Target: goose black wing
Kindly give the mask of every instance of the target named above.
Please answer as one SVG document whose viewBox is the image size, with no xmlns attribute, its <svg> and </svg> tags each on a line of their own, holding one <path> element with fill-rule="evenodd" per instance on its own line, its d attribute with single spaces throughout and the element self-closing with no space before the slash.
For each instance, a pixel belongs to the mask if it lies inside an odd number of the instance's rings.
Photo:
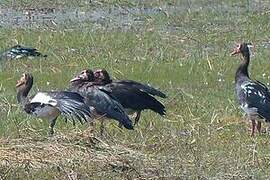
<svg viewBox="0 0 270 180">
<path fill-rule="evenodd" d="M 108 88 L 99 86 L 88 86 L 87 84 L 76 90 L 83 96 L 86 97 L 86 101 L 88 105 L 94 107 L 98 113 L 112 119 L 114 119 L 121 123 L 125 128 L 129 129 L 133 129 L 132 121 L 130 120 L 128 116 L 125 112 L 124 109 L 121 104 L 114 99 L 115 98 L 111 96 L 111 92 Z"/>
<path fill-rule="evenodd" d="M 35 48 L 28 47 L 24 47 L 20 46 L 19 48 L 14 48 L 13 47 L 12 52 L 20 54 L 24 54 L 26 56 L 42 56 L 42 54 Z"/>
<path fill-rule="evenodd" d="M 80 95 L 78 93 L 66 91 L 62 91 L 58 92 L 48 92 L 48 93 L 52 98 L 56 102 L 55 107 L 59 109 L 59 110 L 64 116 L 69 117 L 73 120 L 74 118 L 79 120 L 82 124 L 83 120 L 85 121 L 89 121 L 93 116 L 91 113 L 89 106 L 85 104 L 84 98 Z"/>
<path fill-rule="evenodd" d="M 147 93 L 138 89 L 138 88 L 124 84 L 114 83 L 114 82 L 104 86 L 110 88 L 112 92 L 111 91 L 112 96 L 116 97 L 118 101 L 125 108 L 132 109 L 136 111 L 140 111 L 146 109 L 150 109 L 155 112 L 160 114 L 161 115 L 165 115 L 166 111 L 164 105 L 154 98 L 154 97 Z"/>
<path fill-rule="evenodd" d="M 166 95 L 166 94 L 147 84 L 143 84 L 135 81 L 129 80 L 120 80 L 116 81 L 113 81 L 116 83 L 125 84 L 125 85 L 140 89 L 140 90 L 145 92 L 154 96 L 158 96 L 164 98 L 168 97 Z"/>
<path fill-rule="evenodd" d="M 246 81 L 248 82 L 244 82 L 241 86 L 242 98 L 242 102 L 240 102 L 242 106 L 242 108 L 248 113 L 252 113 L 250 114 L 256 113 L 261 117 L 267 119 L 265 120 L 270 121 L 270 101 L 269 90 L 266 85 L 263 84 L 263 83 L 256 81 L 252 82 L 250 81 Z"/>
<path fill-rule="evenodd" d="M 9 49 L 2 54 L 1 58 L 12 59 L 17 59 L 29 56 L 40 56 L 47 57 L 47 55 L 43 55 L 35 48 L 28 47 L 24 47 L 20 45 L 15 45 L 17 46 L 14 46 Z"/>
</svg>

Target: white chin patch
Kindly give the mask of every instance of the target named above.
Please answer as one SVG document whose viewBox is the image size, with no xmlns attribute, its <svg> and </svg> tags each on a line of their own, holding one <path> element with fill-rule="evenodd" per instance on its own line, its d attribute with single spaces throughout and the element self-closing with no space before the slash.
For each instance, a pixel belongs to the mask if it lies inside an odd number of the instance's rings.
<svg viewBox="0 0 270 180">
<path fill-rule="evenodd" d="M 251 49 L 253 48 L 253 45 L 249 44 L 251 45 L 247 45 L 250 56 L 253 56 Z"/>
</svg>

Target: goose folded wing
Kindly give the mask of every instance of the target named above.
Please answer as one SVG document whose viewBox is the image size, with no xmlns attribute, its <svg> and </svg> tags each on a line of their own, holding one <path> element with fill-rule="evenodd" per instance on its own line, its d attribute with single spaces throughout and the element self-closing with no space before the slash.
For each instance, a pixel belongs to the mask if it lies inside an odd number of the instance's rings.
<svg viewBox="0 0 270 180">
<path fill-rule="evenodd" d="M 259 86 L 261 86 L 261 88 L 262 88 L 266 91 L 264 92 L 268 92 L 267 93 L 270 98 L 270 91 L 268 87 L 263 83 L 257 80 L 254 82 Z"/>
<path fill-rule="evenodd" d="M 105 113 L 108 115 L 112 113 L 108 110 L 114 110 L 120 113 L 125 113 L 123 108 L 121 104 L 116 101 L 115 97 L 112 96 L 111 92 L 106 90 L 105 87 L 100 87 L 96 88 L 92 88 L 90 92 L 90 93 L 87 94 L 88 100 L 91 106 L 95 107 L 101 113 Z"/>
<path fill-rule="evenodd" d="M 143 84 L 135 81 L 129 80 L 120 80 L 118 81 L 114 81 L 117 83 L 128 85 L 136 88 L 140 89 L 140 90 L 152 95 L 157 96 L 164 98 L 168 97 L 166 95 L 166 94 L 147 84 Z"/>
<path fill-rule="evenodd" d="M 122 124 L 127 128 L 129 129 L 133 129 L 132 122 L 126 114 L 122 105 L 115 100 L 115 98 L 107 91 L 103 88 L 100 89 L 99 87 L 93 87 L 89 89 L 88 88 L 87 94 L 84 95 L 87 97 L 87 104 L 95 108 L 97 112 L 104 115 L 109 118 L 115 119 L 116 120 Z"/>
<path fill-rule="evenodd" d="M 14 54 L 15 55 L 19 55 L 23 57 L 24 56 L 39 56 L 43 55 L 35 48 L 27 47 L 17 46 L 13 46 L 15 47 L 11 48 L 10 53 Z"/>
<path fill-rule="evenodd" d="M 21 47 L 21 49 L 20 47 L 21 51 L 30 52 L 34 52 L 38 50 L 36 48 L 26 47 Z"/>
<path fill-rule="evenodd" d="M 10 56 L 12 58 L 16 58 L 17 57 L 18 58 L 26 56 L 26 53 L 22 52 L 21 49 L 12 49 L 6 53 L 6 56 Z"/>
<path fill-rule="evenodd" d="M 20 49 L 21 53 L 26 55 L 29 56 L 40 56 L 41 54 L 42 53 L 38 52 L 38 50 L 34 48 L 24 47 Z"/>
<path fill-rule="evenodd" d="M 269 91 L 267 87 L 264 84 L 255 82 L 253 83 L 247 83 L 246 85 L 242 86 L 246 99 L 246 105 L 245 103 L 246 108 L 253 109 L 255 109 L 257 113 L 260 117 L 264 118 L 268 121 L 270 121 L 270 102 Z"/>
</svg>

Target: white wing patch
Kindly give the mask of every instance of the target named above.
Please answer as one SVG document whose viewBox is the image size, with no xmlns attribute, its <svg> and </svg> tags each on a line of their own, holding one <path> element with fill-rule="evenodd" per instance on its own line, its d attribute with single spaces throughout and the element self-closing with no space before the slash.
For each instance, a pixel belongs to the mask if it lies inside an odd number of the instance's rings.
<svg viewBox="0 0 270 180">
<path fill-rule="evenodd" d="M 265 97 L 265 95 L 261 92 L 260 91 L 255 89 L 253 86 L 253 85 L 257 85 L 256 84 L 252 82 L 247 81 L 245 82 L 242 84 L 241 83 L 241 88 L 245 91 L 243 92 L 249 96 L 252 94 L 257 95 L 261 97 L 263 100 Z"/>
<path fill-rule="evenodd" d="M 249 81 L 245 81 L 245 82 L 241 84 L 241 88 L 246 92 L 244 93 L 248 93 L 248 91 L 251 91 L 255 88 L 251 85 L 257 85 L 254 83 Z"/>
<path fill-rule="evenodd" d="M 52 106 L 56 106 L 57 105 L 57 101 L 47 94 L 42 92 L 38 92 L 40 93 L 37 93 L 31 101 L 31 103 L 35 103 L 48 104 Z"/>
</svg>

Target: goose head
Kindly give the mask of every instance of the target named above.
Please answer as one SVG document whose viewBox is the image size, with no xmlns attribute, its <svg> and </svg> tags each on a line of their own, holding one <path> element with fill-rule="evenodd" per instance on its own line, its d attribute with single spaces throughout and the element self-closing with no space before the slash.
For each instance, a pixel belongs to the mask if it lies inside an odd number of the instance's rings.
<svg viewBox="0 0 270 180">
<path fill-rule="evenodd" d="M 17 94 L 18 92 L 17 97 L 18 101 L 21 102 L 22 98 L 26 98 L 29 92 L 32 87 L 33 83 L 33 76 L 29 73 L 23 73 L 21 77 L 17 82 L 16 84 Z"/>
<path fill-rule="evenodd" d="M 70 80 L 71 83 L 75 83 L 78 82 L 76 83 L 86 82 L 90 82 L 94 81 L 94 74 L 92 70 L 88 69 L 81 71 L 77 76 Z"/>
<path fill-rule="evenodd" d="M 29 73 L 23 73 L 20 79 L 17 81 L 16 86 L 16 87 L 18 90 L 23 89 L 28 89 L 29 87 L 29 91 L 30 90 L 33 84 L 33 76 Z"/>
<path fill-rule="evenodd" d="M 242 54 L 244 56 L 250 56 L 251 52 L 251 48 L 254 46 L 250 43 L 241 43 L 239 44 L 238 44 L 236 48 L 235 48 L 231 54 L 231 55 Z"/>
<path fill-rule="evenodd" d="M 112 81 L 108 72 L 104 69 L 98 69 L 94 71 L 94 74 L 95 82 L 97 82 L 105 84 L 111 83 Z"/>
</svg>

